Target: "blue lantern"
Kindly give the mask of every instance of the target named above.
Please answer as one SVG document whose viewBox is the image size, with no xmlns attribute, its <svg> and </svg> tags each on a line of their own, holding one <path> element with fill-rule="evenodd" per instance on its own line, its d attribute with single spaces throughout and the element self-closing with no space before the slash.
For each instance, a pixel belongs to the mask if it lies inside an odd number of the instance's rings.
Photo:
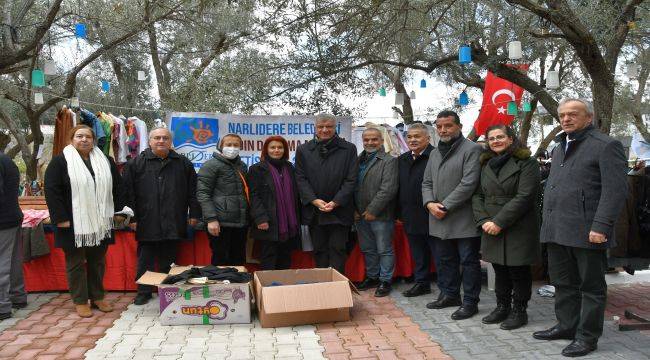
<svg viewBox="0 0 650 360">
<path fill-rule="evenodd" d="M 420 82 L 420 88 L 426 88 L 427 84 L 425 79 L 422 79 Z"/>
<path fill-rule="evenodd" d="M 77 23 L 75 26 L 75 35 L 77 38 L 86 39 L 87 37 L 86 25 L 83 23 Z"/>
<path fill-rule="evenodd" d="M 463 65 L 468 64 L 472 62 L 471 50 L 470 46 L 466 45 L 464 45 L 460 47 L 459 52 L 459 63 Z"/>
<path fill-rule="evenodd" d="M 103 92 L 109 92 L 110 90 L 110 83 L 106 80 L 102 80 L 101 83 L 101 87 Z"/>
<path fill-rule="evenodd" d="M 468 105 L 469 103 L 469 98 L 466 92 L 464 90 L 460 95 L 458 101 L 459 105 L 464 106 Z"/>
</svg>

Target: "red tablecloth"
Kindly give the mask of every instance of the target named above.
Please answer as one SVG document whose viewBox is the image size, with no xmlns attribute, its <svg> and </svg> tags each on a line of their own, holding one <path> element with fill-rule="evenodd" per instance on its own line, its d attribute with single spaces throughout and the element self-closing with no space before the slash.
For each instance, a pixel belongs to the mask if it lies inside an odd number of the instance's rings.
<svg viewBox="0 0 650 360">
<path fill-rule="evenodd" d="M 116 236 L 116 243 L 108 248 L 106 259 L 106 271 L 104 279 L 104 285 L 107 290 L 120 291 L 136 289 L 135 279 L 137 263 L 135 233 L 128 231 L 117 231 Z M 65 274 L 65 265 L 64 254 L 62 250 L 54 247 L 53 233 L 46 233 L 46 237 L 52 250 L 50 255 L 36 259 L 24 264 L 25 287 L 28 292 L 45 291 L 67 291 L 67 280 Z M 211 253 L 207 236 L 204 232 L 196 232 L 194 240 L 180 243 L 178 251 L 177 264 L 184 265 L 206 265 L 210 263 Z M 393 239 L 396 262 L 394 277 L 411 277 L 414 264 L 411 260 L 409 245 L 401 224 L 397 222 Z M 365 269 L 364 258 L 357 244 L 350 255 L 346 264 L 346 274 L 351 281 L 363 281 Z M 315 265 L 311 252 L 293 251 L 292 256 L 292 268 L 311 268 Z M 258 267 L 252 263 L 249 269 L 253 270 Z"/>
</svg>

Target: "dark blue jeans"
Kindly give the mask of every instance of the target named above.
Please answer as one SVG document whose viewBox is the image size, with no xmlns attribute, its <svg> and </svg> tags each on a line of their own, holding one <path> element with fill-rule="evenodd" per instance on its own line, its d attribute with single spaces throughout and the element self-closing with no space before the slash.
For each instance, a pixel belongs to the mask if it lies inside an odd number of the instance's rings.
<svg viewBox="0 0 650 360">
<path fill-rule="evenodd" d="M 460 286 L 462 277 L 463 293 L 463 304 L 476 305 L 479 301 L 479 296 L 481 288 L 481 271 L 479 258 L 480 244 L 480 237 L 471 237 L 473 238 L 449 239 L 442 240 L 438 238 L 434 239 L 438 260 L 436 264 L 437 268 L 437 284 L 442 294 L 452 297 L 460 298 Z"/>
<path fill-rule="evenodd" d="M 407 234 L 411 255 L 412 258 L 415 264 L 414 275 L 414 279 L 416 283 L 429 285 L 430 281 L 430 262 L 432 258 L 435 260 L 436 256 L 435 247 L 432 236 L 426 235 L 421 235 Z M 437 260 L 436 262 L 436 269 L 437 267 Z"/>
</svg>

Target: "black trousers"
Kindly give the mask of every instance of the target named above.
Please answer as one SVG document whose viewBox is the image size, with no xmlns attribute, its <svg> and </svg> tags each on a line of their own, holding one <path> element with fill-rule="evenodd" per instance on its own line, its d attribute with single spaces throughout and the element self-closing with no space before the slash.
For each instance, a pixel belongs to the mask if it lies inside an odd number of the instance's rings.
<svg viewBox="0 0 650 360">
<path fill-rule="evenodd" d="M 212 251 L 211 264 L 217 266 L 244 265 L 246 261 L 246 244 L 248 231 L 247 227 L 240 228 L 228 227 L 221 227 L 219 236 L 217 237 L 208 234 L 210 245 Z"/>
<path fill-rule="evenodd" d="M 520 266 L 509 266 L 497 264 L 492 264 L 495 272 L 495 291 L 498 303 L 510 304 L 514 299 L 514 306 L 526 306 L 531 297 L 532 287 L 532 277 L 530 265 Z"/>
<path fill-rule="evenodd" d="M 279 241 L 261 240 L 261 264 L 262 270 L 277 270 L 290 269 L 291 265 L 292 238 L 286 241 Z"/>
<path fill-rule="evenodd" d="M 66 268 L 66 275 L 68 282 L 69 291 L 74 304 L 79 305 L 88 303 L 88 300 L 104 300 L 105 292 L 103 285 L 103 281 L 106 263 L 105 256 L 107 249 L 107 245 L 103 244 L 99 246 L 87 247 L 64 249 Z"/>
<path fill-rule="evenodd" d="M 406 234 L 408 239 L 411 255 L 412 258 L 415 264 L 414 273 L 414 279 L 416 283 L 428 286 L 429 288 L 431 280 L 430 277 L 431 269 L 430 262 L 435 260 L 435 245 L 433 237 L 429 235 L 420 235 Z"/>
<path fill-rule="evenodd" d="M 593 343 L 597 342 L 603 331 L 604 315 L 606 305 L 607 287 L 605 279 L 605 273 L 607 269 L 606 249 L 589 249 L 565 246 L 554 243 L 548 243 L 548 252 L 549 274 L 552 285 L 555 287 L 555 310 L 560 329 L 575 331 L 577 339 Z"/>
<path fill-rule="evenodd" d="M 310 225 L 309 228 L 314 250 L 314 255 L 316 267 L 321 268 L 331 267 L 343 274 L 345 273 L 345 264 L 347 256 L 346 245 L 350 230 L 350 226 L 338 225 Z"/>
<path fill-rule="evenodd" d="M 177 247 L 178 243 L 175 241 L 157 241 L 153 242 L 138 242 L 137 252 L 138 258 L 136 280 L 142 276 L 147 271 L 155 271 L 156 259 L 158 264 L 158 272 L 166 273 L 169 272 L 172 263 L 176 261 Z M 152 286 L 138 284 L 138 294 L 150 294 L 157 289 Z"/>
</svg>

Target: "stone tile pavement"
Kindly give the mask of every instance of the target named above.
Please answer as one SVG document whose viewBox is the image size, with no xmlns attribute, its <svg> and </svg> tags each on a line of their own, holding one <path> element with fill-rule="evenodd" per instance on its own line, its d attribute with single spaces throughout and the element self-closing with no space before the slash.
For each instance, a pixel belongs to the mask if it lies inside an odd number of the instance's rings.
<svg viewBox="0 0 650 360">
<path fill-rule="evenodd" d="M 528 308 L 529 324 L 522 328 L 511 331 L 500 330 L 499 325 L 481 324 L 481 318 L 489 313 L 496 305 L 495 293 L 483 287 L 479 307 L 479 314 L 467 320 L 455 321 L 450 319 L 450 315 L 456 308 L 432 310 L 426 308 L 425 304 L 437 297 L 438 291 L 434 289 L 434 294 L 413 298 L 405 298 L 400 293 L 411 285 L 401 283 L 391 295 L 399 307 L 439 344 L 444 352 L 457 359 L 565 359 L 560 352 L 570 341 L 540 341 L 531 337 L 532 332 L 548 328 L 555 324 L 553 298 L 543 298 L 535 293 L 536 289 L 543 284 L 533 284 L 534 293 Z M 604 333 L 598 345 L 599 349 L 583 359 L 622 360 L 650 359 L 650 332 L 629 331 L 621 333 L 612 319 L 613 314 L 623 318 L 624 309 L 631 308 L 641 314 L 650 315 L 650 283 L 609 285 L 608 303 Z"/>
<path fill-rule="evenodd" d="M 480 305 L 480 313 L 472 319 L 454 322 L 448 317 L 455 309 L 429 310 L 423 306 L 437 295 L 405 299 L 400 293 L 410 285 L 398 284 L 391 297 L 374 298 L 370 290 L 356 296 L 351 321 L 344 322 L 270 329 L 262 329 L 259 323 L 213 326 L 161 326 L 158 320 L 158 303 L 156 298 L 145 306 L 132 305 L 133 293 L 110 293 L 106 298 L 116 306 L 116 311 L 106 314 L 95 310 L 92 318 L 84 319 L 77 317 L 68 294 L 29 294 L 29 307 L 15 312 L 13 318 L 0 322 L 0 359 L 299 359 L 495 359 L 561 359 L 560 351 L 569 341 L 546 342 L 532 339 L 531 332 L 551 326 L 554 322 L 552 298 L 542 298 L 534 294 L 529 308 L 530 324 L 524 328 L 509 332 L 498 329 L 498 325 L 484 325 L 479 320 L 495 306 L 494 293 L 484 289 Z M 650 282 L 610 285 L 605 333 L 599 344 L 599 350 L 587 359 L 650 359 L 650 331 L 618 332 L 612 316 L 623 317 L 623 310 L 628 309 L 650 317 Z"/>
</svg>

